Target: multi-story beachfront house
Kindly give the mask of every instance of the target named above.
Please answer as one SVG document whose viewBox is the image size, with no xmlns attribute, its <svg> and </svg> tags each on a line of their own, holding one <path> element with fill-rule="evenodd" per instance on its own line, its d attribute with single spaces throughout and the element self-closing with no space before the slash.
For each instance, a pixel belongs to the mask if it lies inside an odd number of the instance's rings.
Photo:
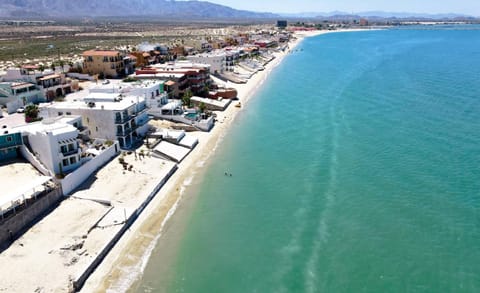
<svg viewBox="0 0 480 293">
<path fill-rule="evenodd" d="M 131 57 L 127 55 L 120 51 L 114 50 L 90 50 L 86 51 L 82 54 L 84 59 L 83 69 L 84 73 L 92 75 L 98 74 L 100 77 L 111 78 L 115 78 L 127 75 L 132 73 L 134 68 L 134 63 Z"/>
<path fill-rule="evenodd" d="M 201 64 L 205 64 L 210 65 L 210 72 L 213 74 L 220 74 L 226 71 L 233 71 L 235 64 L 235 62 L 239 59 L 241 50 L 235 47 L 228 47 L 221 50 L 216 50 L 209 53 L 203 53 L 195 55 L 191 55 L 186 58 L 193 62 Z"/>
<path fill-rule="evenodd" d="M 0 82 L 0 105 L 6 106 L 9 113 L 13 113 L 19 108 L 30 103 L 35 103 L 44 102 L 45 98 L 40 88 L 36 85 L 32 83 L 24 82 Z"/>
<path fill-rule="evenodd" d="M 120 93 L 91 93 L 81 101 L 72 101 L 50 104 L 44 104 L 40 105 L 40 116 L 48 118 L 65 115 L 78 115 L 82 117 L 82 122 L 89 130 L 89 136 L 95 138 L 99 138 L 113 141 L 117 140 L 121 148 L 127 149 L 132 147 L 136 141 L 145 136 L 149 128 L 148 123 L 149 119 L 146 106 L 145 98 L 140 96 L 126 96 Z"/>
<path fill-rule="evenodd" d="M 66 78 L 65 74 L 58 74 L 54 73 L 52 74 L 45 75 L 36 79 L 37 85 L 43 89 L 44 95 L 48 101 L 52 101 L 57 97 L 62 97 L 70 93 L 79 86 L 74 85 L 70 79 Z"/>
<path fill-rule="evenodd" d="M 213 51 L 209 53 L 203 53 L 195 55 L 187 56 L 187 59 L 195 63 L 201 64 L 205 64 L 210 65 L 210 71 L 214 74 L 224 73 L 226 62 L 226 56 L 227 54 L 223 51 Z"/>
<path fill-rule="evenodd" d="M 7 130 L 16 136 L 14 140 L 15 153 L 11 150 L 10 157 L 18 157 L 23 156 L 31 160 L 38 160 L 39 164 L 37 167 L 47 169 L 51 176 L 70 172 L 78 168 L 81 164 L 81 150 L 79 147 L 78 139 L 81 129 L 82 131 L 81 117 L 77 116 L 71 116 L 69 117 L 59 117 L 55 119 L 46 120 L 15 127 Z"/>
<path fill-rule="evenodd" d="M 80 158 L 81 152 L 77 139 L 79 132 L 73 125 L 60 123 L 45 124 L 43 123 L 35 123 L 23 128 L 23 132 L 25 137 L 25 142 L 33 151 L 35 155 L 44 165 L 47 169 L 53 172 L 53 174 L 63 174 L 74 170 L 80 166 Z"/>
<path fill-rule="evenodd" d="M 15 68 L 11 68 L 7 70 L 6 74 L 2 76 L 2 81 L 13 82 L 27 82 L 35 84 L 39 87 L 47 101 L 50 101 L 58 97 L 64 96 L 78 89 L 78 82 L 74 81 L 66 77 L 65 73 L 56 71 L 47 70 L 41 71 L 38 66 L 27 66 L 29 67 Z"/>
<path fill-rule="evenodd" d="M 88 89 L 91 94 L 99 93 L 112 94 L 122 94 L 122 96 L 136 96 L 141 97 L 145 100 L 147 108 L 160 103 L 163 104 L 167 102 L 168 95 L 165 91 L 165 82 L 158 80 L 139 80 L 135 82 L 126 82 L 103 84 L 95 85 Z"/>
<path fill-rule="evenodd" d="M 157 64 L 136 71 L 134 77 L 139 78 L 169 80 L 174 81 L 178 86 L 179 96 L 182 96 L 184 92 L 190 89 L 195 95 L 204 94 L 212 82 L 210 78 L 210 65 L 204 64 L 194 63 L 190 61 L 178 61 L 162 64 Z"/>
</svg>

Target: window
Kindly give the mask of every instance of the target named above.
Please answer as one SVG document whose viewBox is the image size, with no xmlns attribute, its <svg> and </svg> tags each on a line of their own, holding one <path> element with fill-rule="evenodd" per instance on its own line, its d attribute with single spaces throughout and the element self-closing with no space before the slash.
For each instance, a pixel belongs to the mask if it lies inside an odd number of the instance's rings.
<svg viewBox="0 0 480 293">
<path fill-rule="evenodd" d="M 74 145 L 72 144 L 68 144 L 68 151 L 70 152 L 74 150 Z"/>
<path fill-rule="evenodd" d="M 67 151 L 67 146 L 66 145 L 62 145 L 61 147 L 61 151 L 62 153 L 66 153 Z"/>
<path fill-rule="evenodd" d="M 74 157 L 70 157 L 70 164 L 75 164 L 76 162 L 77 161 L 75 155 Z"/>
<path fill-rule="evenodd" d="M 62 162 L 64 167 L 65 167 L 69 165 L 69 163 L 68 159 L 63 159 L 63 161 Z"/>
<path fill-rule="evenodd" d="M 12 136 L 7 136 L 6 139 L 7 142 L 12 142 L 13 140 Z"/>
<path fill-rule="evenodd" d="M 88 124 L 89 122 L 89 118 L 87 116 L 86 120 Z"/>
<path fill-rule="evenodd" d="M 66 115 L 71 115 L 71 112 L 66 112 Z"/>
<path fill-rule="evenodd" d="M 63 112 L 58 112 L 58 116 L 62 116 L 63 114 Z"/>
<path fill-rule="evenodd" d="M 98 131 L 98 127 L 95 127 L 96 131 L 97 133 Z"/>
</svg>

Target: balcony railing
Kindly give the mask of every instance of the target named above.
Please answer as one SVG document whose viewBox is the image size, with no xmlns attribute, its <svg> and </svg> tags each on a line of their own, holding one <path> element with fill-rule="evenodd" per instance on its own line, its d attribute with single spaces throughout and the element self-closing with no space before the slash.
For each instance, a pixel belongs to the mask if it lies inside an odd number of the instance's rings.
<svg viewBox="0 0 480 293">
<path fill-rule="evenodd" d="M 117 129 L 117 134 L 115 135 L 120 136 L 127 136 L 133 132 L 133 129 L 131 128 L 127 128 L 122 131 L 118 131 Z"/>
<path fill-rule="evenodd" d="M 73 150 L 67 151 L 69 150 L 65 151 L 61 151 L 62 155 L 65 157 L 73 155 L 78 153 L 80 149 L 79 150 L 78 148 Z"/>
<path fill-rule="evenodd" d="M 143 126 L 148 123 L 150 119 L 148 118 L 144 119 L 142 119 L 138 121 L 137 122 L 134 126 L 131 126 L 135 129 L 139 129 L 138 128 Z"/>
<path fill-rule="evenodd" d="M 131 115 L 123 115 L 119 118 L 120 117 L 116 117 L 115 122 L 115 124 L 123 124 L 127 122 L 132 119 L 133 119 L 133 116 Z"/>
</svg>

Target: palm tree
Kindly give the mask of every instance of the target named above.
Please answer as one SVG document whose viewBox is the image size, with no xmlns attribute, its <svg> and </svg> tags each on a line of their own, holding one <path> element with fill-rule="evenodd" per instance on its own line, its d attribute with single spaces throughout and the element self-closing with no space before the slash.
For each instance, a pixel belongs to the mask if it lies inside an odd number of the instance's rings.
<svg viewBox="0 0 480 293">
<path fill-rule="evenodd" d="M 192 91 L 189 89 L 188 89 L 184 92 L 182 100 L 184 106 L 189 107 L 191 106 L 191 98 L 193 95 Z"/>
<path fill-rule="evenodd" d="M 60 59 L 59 64 L 62 70 L 62 73 L 64 73 L 64 66 L 65 64 L 63 60 L 61 60 Z"/>
<path fill-rule="evenodd" d="M 199 105 L 199 107 L 200 113 L 204 113 L 206 109 L 206 107 L 205 103 L 201 102 Z"/>
</svg>

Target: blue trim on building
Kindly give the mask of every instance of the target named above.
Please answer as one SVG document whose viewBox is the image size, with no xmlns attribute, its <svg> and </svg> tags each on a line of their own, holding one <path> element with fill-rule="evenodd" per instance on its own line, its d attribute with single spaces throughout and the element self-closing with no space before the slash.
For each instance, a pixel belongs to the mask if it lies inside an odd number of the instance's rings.
<svg viewBox="0 0 480 293">
<path fill-rule="evenodd" d="M 23 143 L 21 133 L 2 133 L 4 134 L 0 134 L 0 161 L 3 161 L 13 159 L 17 157 L 18 157 L 18 149 Z"/>
</svg>

